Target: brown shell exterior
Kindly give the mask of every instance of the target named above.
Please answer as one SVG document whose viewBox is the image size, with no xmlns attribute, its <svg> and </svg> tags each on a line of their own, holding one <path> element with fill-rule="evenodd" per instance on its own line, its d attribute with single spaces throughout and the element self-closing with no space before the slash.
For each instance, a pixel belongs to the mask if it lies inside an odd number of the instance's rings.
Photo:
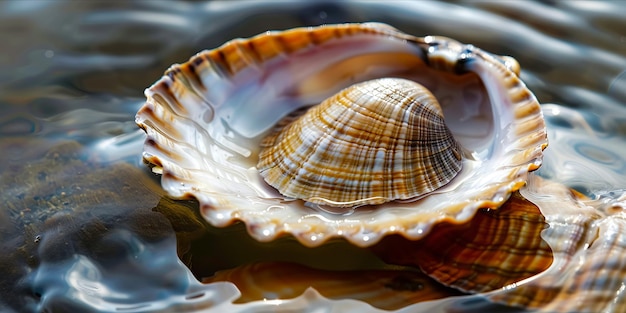
<svg viewBox="0 0 626 313">
<path fill-rule="evenodd" d="M 461 155 L 458 144 L 445 124 L 442 111 L 435 97 L 422 85 L 405 79 L 383 78 L 357 84 L 345 89 L 311 109 L 299 118 L 285 127 L 274 132 L 264 140 L 257 167 L 266 181 L 286 196 L 338 207 L 382 203 L 398 199 L 407 199 L 421 196 L 439 188 L 454 178 L 461 168 Z"/>
</svg>

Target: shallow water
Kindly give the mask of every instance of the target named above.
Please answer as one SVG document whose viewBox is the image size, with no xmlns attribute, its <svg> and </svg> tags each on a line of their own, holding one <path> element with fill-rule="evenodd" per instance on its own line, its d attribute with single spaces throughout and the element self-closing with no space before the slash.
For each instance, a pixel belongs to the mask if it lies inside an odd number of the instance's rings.
<svg viewBox="0 0 626 313">
<path fill-rule="evenodd" d="M 514 56 L 521 64 L 523 79 L 543 105 L 550 142 L 538 175 L 562 183 L 604 203 L 620 203 L 626 195 L 626 4 L 619 2 L 574 1 L 568 2 L 371 2 L 229 2 L 173 1 L 89 1 L 0 1 L 0 113 L 1 179 L 0 235 L 3 249 L 0 288 L 0 310 L 23 312 L 108 311 L 191 311 L 211 307 L 210 299 L 223 299 L 225 309 L 237 296 L 233 286 L 225 283 L 211 289 L 196 280 L 219 270 L 254 261 L 279 260 L 332 269 L 364 269 L 385 267 L 369 252 L 338 241 L 316 249 L 305 249 L 287 237 L 266 246 L 250 239 L 241 225 L 218 230 L 209 227 L 194 213 L 198 205 L 192 201 L 176 201 L 168 199 L 141 158 L 144 133 L 135 126 L 134 115 L 144 101 L 143 90 L 157 80 L 171 64 L 184 62 L 196 52 L 215 47 L 232 38 L 250 36 L 269 30 L 327 23 L 377 21 L 387 23 L 416 36 L 435 34 L 450 37 L 497 54 Z M 439 304 L 442 311 L 481 311 L 487 304 L 473 298 Z M 239 305 L 240 310 L 255 310 L 263 307 Z M 325 302 L 327 307 L 340 307 L 344 302 Z M 298 303 L 284 304 L 286 309 L 297 307 Z M 354 308 L 372 309 L 361 304 L 353 304 Z M 493 305 L 491 310 L 507 310 Z"/>
</svg>

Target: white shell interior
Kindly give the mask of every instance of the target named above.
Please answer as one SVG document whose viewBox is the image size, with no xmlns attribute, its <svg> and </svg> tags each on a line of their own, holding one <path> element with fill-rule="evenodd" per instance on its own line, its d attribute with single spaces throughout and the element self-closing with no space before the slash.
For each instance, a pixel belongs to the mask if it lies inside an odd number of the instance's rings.
<svg viewBox="0 0 626 313">
<path fill-rule="evenodd" d="M 174 197 L 196 197 L 201 204 L 201 214 L 215 226 L 225 226 L 236 220 L 244 220 L 251 235 L 261 241 L 269 241 L 281 234 L 290 233 L 308 246 L 316 246 L 333 237 L 342 237 L 359 246 L 369 246 L 387 234 L 400 233 L 409 238 L 417 239 L 426 234 L 434 224 L 444 221 L 461 223 L 470 219 L 479 208 L 496 207 L 507 199 L 509 194 L 523 185 L 528 171 L 537 168 L 541 161 L 541 151 L 546 145 L 545 128 L 537 102 L 532 94 L 526 105 L 538 107 L 525 116 L 519 116 L 518 103 L 511 102 L 509 84 L 493 64 L 501 60 L 475 48 L 483 55 L 467 65 L 467 73 L 458 75 L 435 70 L 425 64 L 423 51 L 400 37 L 363 34 L 332 40 L 320 45 L 267 61 L 262 66 L 246 68 L 231 77 L 210 66 L 196 66 L 200 83 L 183 75 L 166 75 L 146 91 L 148 101 L 137 116 L 137 123 L 145 129 L 147 134 L 144 157 L 156 165 L 155 171 L 162 171 L 162 186 Z M 430 89 L 440 102 L 448 126 L 467 153 L 461 173 L 450 183 L 434 193 L 415 201 L 393 202 L 375 206 L 362 206 L 340 215 L 332 208 L 284 198 L 262 180 L 255 167 L 259 142 L 275 123 L 292 111 L 305 106 L 314 105 L 350 84 L 380 77 L 402 77 L 416 81 Z M 444 60 L 458 58 L 458 53 L 444 49 L 437 51 Z M 280 35 L 272 32 L 266 36 Z"/>
</svg>

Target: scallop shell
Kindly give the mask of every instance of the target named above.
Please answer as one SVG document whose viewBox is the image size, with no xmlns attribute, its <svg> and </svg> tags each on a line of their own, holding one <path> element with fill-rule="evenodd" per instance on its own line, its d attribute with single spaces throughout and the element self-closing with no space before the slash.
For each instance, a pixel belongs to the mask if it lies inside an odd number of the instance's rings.
<svg viewBox="0 0 626 313">
<path fill-rule="evenodd" d="M 547 145 L 545 126 L 539 103 L 514 72 L 519 68 L 512 58 L 500 58 L 473 46 L 442 37 L 413 37 L 384 24 L 368 23 L 299 28 L 281 32 L 268 32 L 249 39 L 236 39 L 212 50 L 201 52 L 184 64 L 172 66 L 159 81 L 146 90 L 147 101 L 137 114 L 136 122 L 147 134 L 144 157 L 162 177 L 163 188 L 174 197 L 196 197 L 201 205 L 201 214 L 214 226 L 224 226 L 240 220 L 245 222 L 251 235 L 259 241 L 268 241 L 284 234 L 291 234 L 307 246 L 317 246 L 330 238 L 342 237 L 359 246 L 371 246 L 387 234 L 398 233 L 410 239 L 422 238 L 435 224 L 446 221 L 456 223 L 468 222 L 480 208 L 496 208 L 508 198 L 509 194 L 524 185 L 528 172 L 540 167 L 543 148 Z M 341 209 L 285 197 L 263 180 L 256 166 L 262 140 L 283 120 L 295 112 L 317 104 L 348 86 L 383 77 L 402 78 L 417 82 L 429 89 L 441 105 L 447 126 L 463 150 L 462 169 L 448 184 L 418 199 Z"/>
<path fill-rule="evenodd" d="M 284 127 L 280 127 L 263 140 L 258 166 L 259 172 L 269 184 L 288 197 L 334 206 L 351 207 L 368 204 L 378 204 L 398 199 L 414 198 L 431 192 L 446 184 L 456 176 L 461 169 L 461 150 L 444 122 L 443 113 L 435 97 L 423 86 L 410 80 L 395 78 L 382 78 L 350 86 L 312 108 L 304 115 Z"/>
</svg>

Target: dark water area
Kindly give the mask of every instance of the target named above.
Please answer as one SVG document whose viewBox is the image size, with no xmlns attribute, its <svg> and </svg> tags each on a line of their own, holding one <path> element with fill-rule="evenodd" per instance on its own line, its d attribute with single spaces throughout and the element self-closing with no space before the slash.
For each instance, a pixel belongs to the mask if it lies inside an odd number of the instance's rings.
<svg viewBox="0 0 626 313">
<path fill-rule="evenodd" d="M 269 1 L 0 1 L 0 206 L 0 310 L 8 312 L 124 312 L 263 311 L 271 304 L 231 304 L 238 296 L 234 285 L 223 283 L 203 284 L 198 281 L 220 270 L 256 261 L 286 261 L 335 270 L 382 268 L 386 266 L 368 251 L 339 241 L 311 250 L 286 237 L 265 245 L 250 239 L 241 224 L 222 229 L 213 228 L 199 216 L 197 201 L 170 199 L 159 185 L 159 179 L 142 160 L 144 133 L 135 123 L 135 114 L 145 101 L 144 92 L 171 64 L 182 63 L 200 51 L 216 47 L 233 38 L 252 36 L 266 31 L 344 22 L 384 22 L 415 36 L 443 35 L 497 54 L 513 56 L 522 66 L 521 78 L 539 99 L 548 125 L 549 147 L 538 175 L 564 184 L 590 197 L 609 203 L 622 203 L 626 197 L 626 3 L 619 1 L 388 1 Z M 486 304 L 481 298 L 468 298 L 431 307 L 447 312 L 509 311 L 503 306 Z M 320 308 L 347 311 L 377 310 L 365 303 L 319 301 Z M 299 310 L 307 301 L 272 304 L 274 310 Z"/>
</svg>

